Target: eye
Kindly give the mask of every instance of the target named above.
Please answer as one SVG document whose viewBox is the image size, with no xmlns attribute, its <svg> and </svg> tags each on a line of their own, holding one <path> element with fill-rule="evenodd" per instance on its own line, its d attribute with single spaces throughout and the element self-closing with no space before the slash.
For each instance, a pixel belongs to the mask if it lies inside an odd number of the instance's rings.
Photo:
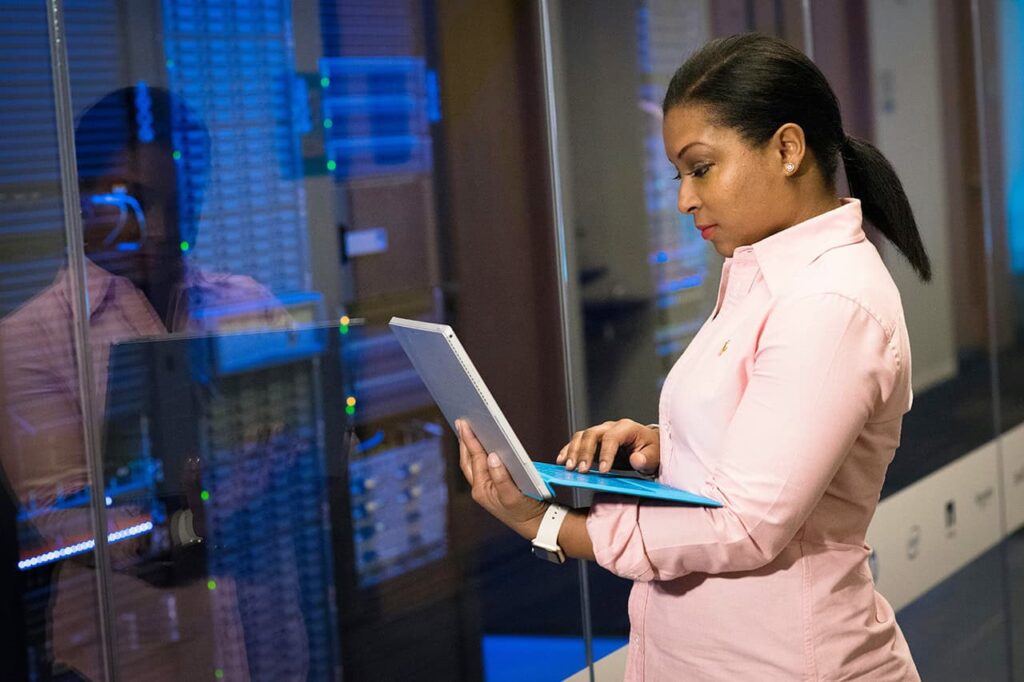
<svg viewBox="0 0 1024 682">
<path fill-rule="evenodd" d="M 707 163 L 696 166 L 690 174 L 697 178 L 701 178 L 705 176 L 711 168 L 713 164 L 709 163 Z"/>
<path fill-rule="evenodd" d="M 680 173 L 678 171 L 672 179 L 677 181 L 681 180 L 681 176 L 682 177 Z"/>
</svg>

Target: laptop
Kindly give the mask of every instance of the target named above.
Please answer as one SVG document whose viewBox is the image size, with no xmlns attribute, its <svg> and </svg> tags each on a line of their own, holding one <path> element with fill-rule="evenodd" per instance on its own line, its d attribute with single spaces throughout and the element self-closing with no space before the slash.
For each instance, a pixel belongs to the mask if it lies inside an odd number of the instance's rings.
<svg viewBox="0 0 1024 682">
<path fill-rule="evenodd" d="M 497 453 L 516 484 L 524 494 L 537 499 L 549 499 L 555 496 L 553 485 L 709 507 L 721 507 L 720 503 L 710 498 L 624 473 L 575 472 L 555 464 L 532 461 L 529 457 L 452 329 L 446 325 L 393 317 L 389 325 L 452 429 L 457 419 L 465 420 L 488 452 Z"/>
</svg>

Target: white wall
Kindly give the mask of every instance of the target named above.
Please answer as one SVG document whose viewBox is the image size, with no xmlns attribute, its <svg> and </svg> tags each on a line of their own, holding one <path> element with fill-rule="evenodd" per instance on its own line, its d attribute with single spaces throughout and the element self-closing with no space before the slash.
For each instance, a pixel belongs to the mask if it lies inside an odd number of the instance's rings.
<svg viewBox="0 0 1024 682">
<path fill-rule="evenodd" d="M 956 370 L 955 332 L 948 233 L 952 229 L 966 229 L 970 226 L 951 226 L 945 210 L 946 167 L 941 113 L 938 30 L 935 3 L 929 0 L 868 0 L 868 11 L 876 145 L 895 167 L 908 195 L 933 267 L 933 282 L 922 284 L 907 263 L 894 248 L 886 248 L 883 255 L 901 291 L 913 353 L 914 389 L 919 391 L 954 374 Z"/>
</svg>

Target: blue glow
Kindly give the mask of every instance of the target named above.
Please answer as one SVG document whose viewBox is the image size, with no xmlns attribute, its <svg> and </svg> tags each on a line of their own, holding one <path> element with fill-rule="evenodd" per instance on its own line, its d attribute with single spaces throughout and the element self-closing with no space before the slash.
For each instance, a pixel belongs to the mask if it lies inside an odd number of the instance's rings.
<svg viewBox="0 0 1024 682">
<path fill-rule="evenodd" d="M 694 275 L 687 277 L 669 281 L 662 284 L 658 289 L 659 293 L 670 293 L 698 287 L 703 283 L 703 275 Z"/>
<path fill-rule="evenodd" d="M 85 507 L 90 504 L 91 494 L 89 487 L 59 498 L 52 504 L 44 506 L 37 506 L 31 501 L 26 505 L 20 508 L 17 517 L 19 521 L 30 521 L 35 518 L 48 515 L 58 511 Z M 153 470 L 151 465 L 140 470 L 135 466 L 129 481 L 113 481 L 106 486 L 106 498 L 111 499 L 124 495 L 132 495 L 148 491 L 152 485 Z"/>
<path fill-rule="evenodd" d="M 151 99 L 148 92 L 148 84 L 143 80 L 139 80 L 136 85 L 135 90 L 135 104 L 136 116 L 137 137 L 140 142 L 147 143 L 152 142 L 154 138 L 152 107 Z"/>
<path fill-rule="evenodd" d="M 385 437 L 385 433 L 382 431 L 378 431 L 375 435 L 359 443 L 356 449 L 359 452 L 363 452 L 372 449 L 381 443 Z"/>
<path fill-rule="evenodd" d="M 139 233 L 139 239 L 135 247 L 145 239 L 146 229 L 145 215 L 137 199 L 128 193 L 124 186 L 119 185 L 114 187 L 110 193 L 102 194 L 96 194 L 89 196 L 89 203 L 94 206 L 103 206 L 116 208 L 118 212 L 118 222 L 105 238 L 103 244 L 108 245 L 115 243 L 128 222 L 129 214 L 133 216 L 137 225 Z M 123 249 L 119 243 L 117 249 L 130 251 L 136 249 L 128 247 Z"/>
<path fill-rule="evenodd" d="M 550 636 L 485 635 L 482 639 L 485 679 L 489 682 L 518 682 L 522 680 L 554 680 L 568 677 L 586 666 L 584 643 L 581 637 Z M 624 638 L 593 637 L 593 655 L 596 660 L 626 645 L 628 641 Z"/>
<path fill-rule="evenodd" d="M 95 547 L 95 540 L 89 540 L 58 549 L 33 557 L 19 561 L 18 568 L 23 571 L 42 565 L 55 562 L 68 557 L 90 551 Z M 108 543 L 113 544 L 128 538 L 151 532 L 153 528 L 153 523 L 149 521 L 108 534 Z"/>
<path fill-rule="evenodd" d="M 1006 192 L 1005 203 L 1011 270 L 1016 273 L 1024 273 L 1024 122 L 1024 82 L 1016 75 L 1024 65 L 1024 45 L 1021 41 L 1024 36 L 1024 6 L 1019 2 L 1004 0 L 999 3 L 999 30 L 1001 34 L 999 42 L 1002 61 L 1002 119 L 1004 123 L 1004 172 L 1006 180 Z"/>
<path fill-rule="evenodd" d="M 428 119 L 430 123 L 438 123 L 441 119 L 441 114 L 439 84 L 436 71 L 432 70 L 427 70 L 426 75 L 427 106 L 426 108 Z"/>
</svg>

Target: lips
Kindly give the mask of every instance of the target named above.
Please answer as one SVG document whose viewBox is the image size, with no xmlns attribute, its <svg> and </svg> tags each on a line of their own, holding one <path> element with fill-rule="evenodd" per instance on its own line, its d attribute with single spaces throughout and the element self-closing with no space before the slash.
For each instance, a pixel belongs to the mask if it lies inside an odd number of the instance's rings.
<svg viewBox="0 0 1024 682">
<path fill-rule="evenodd" d="M 699 229 L 701 233 L 702 238 L 706 240 L 710 238 L 713 234 L 714 230 L 717 226 L 716 224 L 710 224 L 706 225 L 696 225 L 697 229 Z"/>
</svg>

